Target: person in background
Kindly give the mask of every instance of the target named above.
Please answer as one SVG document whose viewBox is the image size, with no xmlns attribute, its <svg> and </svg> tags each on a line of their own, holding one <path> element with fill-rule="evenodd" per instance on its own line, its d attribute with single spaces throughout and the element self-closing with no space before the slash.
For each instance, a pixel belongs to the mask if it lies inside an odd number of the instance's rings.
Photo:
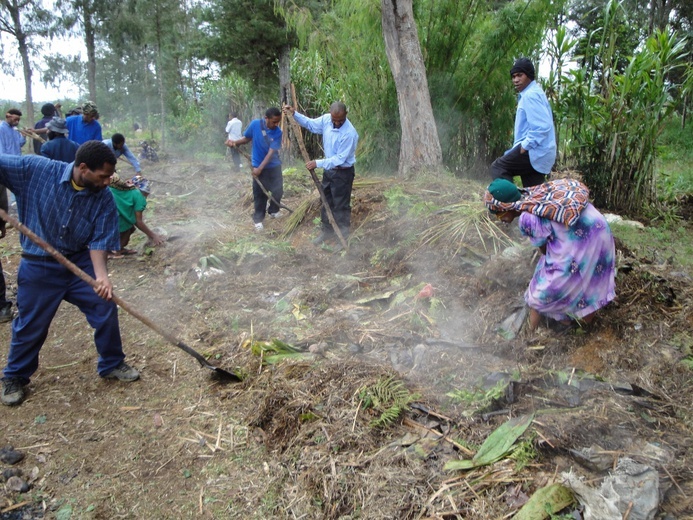
<svg viewBox="0 0 693 520">
<path fill-rule="evenodd" d="M 2 380 L 1 403 L 10 406 L 22 404 L 26 396 L 26 386 L 39 366 L 39 353 L 47 337 L 50 325 L 62 301 L 67 301 L 78 307 L 94 330 L 94 340 L 98 354 L 97 370 L 100 377 L 128 382 L 137 380 L 140 373 L 125 362 L 118 320 L 118 309 L 112 299 L 113 289 L 107 270 L 107 256 L 109 251 L 119 248 L 117 221 L 118 215 L 113 197 L 107 189 L 117 161 L 112 151 L 100 141 L 89 141 L 78 148 L 75 161 L 69 164 L 33 155 L 17 157 L 0 155 L 0 181 L 17 195 L 18 219 L 96 281 L 94 288 L 74 274 L 22 233 L 20 240 L 23 252 L 18 271 L 17 305 L 19 314 L 12 324 L 12 337 Z"/>
<path fill-rule="evenodd" d="M 323 168 L 322 187 L 330 209 L 343 237 L 347 239 L 350 228 L 351 206 L 351 195 L 355 172 L 355 153 L 359 137 L 357 132 L 347 117 L 347 109 L 343 102 L 334 102 L 330 108 L 330 112 L 315 119 L 311 119 L 295 111 L 293 107 L 285 105 L 284 111 L 293 115 L 297 123 L 312 132 L 323 136 L 323 146 L 325 158 L 307 162 L 305 166 L 309 171 L 318 168 Z M 317 245 L 335 238 L 335 233 L 328 219 L 326 211 L 323 206 L 321 213 L 322 230 L 319 236 L 312 241 Z M 340 250 L 343 246 L 338 242 L 332 249 L 336 251 Z"/>
<path fill-rule="evenodd" d="M 70 139 L 80 145 L 91 140 L 103 141 L 102 128 L 98 121 L 99 115 L 97 107 L 92 101 L 86 101 L 81 108 L 82 114 L 72 115 L 66 118 L 66 122 L 69 133 Z"/>
<path fill-rule="evenodd" d="M 21 155 L 21 149 L 26 142 L 26 138 L 19 132 L 18 126 L 22 116 L 22 112 L 18 109 L 13 108 L 8 110 L 5 116 L 5 120 L 0 125 L 0 154 L 15 155 L 17 156 Z M 10 192 L 9 195 L 11 206 L 14 207 L 16 202 L 14 193 Z"/>
<path fill-rule="evenodd" d="M 514 176 L 520 176 L 523 187 L 535 186 L 546 181 L 555 161 L 557 148 L 553 117 L 551 107 L 543 90 L 535 80 L 535 68 L 528 58 L 519 58 L 514 64 L 510 72 L 512 82 L 518 94 L 518 104 L 515 118 L 513 147 L 505 152 L 503 156 L 496 159 L 491 166 L 491 175 L 493 179 L 502 178 L 512 182 Z"/>
<path fill-rule="evenodd" d="M 135 176 L 131 182 L 122 182 L 115 174 L 110 186 L 118 211 L 118 225 L 120 236 L 120 250 L 112 252 L 111 258 L 121 258 L 125 255 L 137 254 L 135 250 L 125 248 L 136 228 L 143 232 L 150 240 L 151 245 L 156 246 L 164 243 L 164 238 L 152 231 L 144 222 L 143 213 L 146 208 L 147 198 L 151 191 L 151 185 L 149 181 L 141 176 Z"/>
<path fill-rule="evenodd" d="M 107 146 L 113 150 L 117 158 L 124 156 L 133 167 L 138 176 L 141 172 L 141 166 L 138 160 L 130 150 L 126 144 L 124 136 L 118 132 L 112 135 L 111 139 L 107 139 L 103 141 Z"/>
<path fill-rule="evenodd" d="M 43 118 L 37 122 L 34 127 L 34 133 L 45 138 L 48 132 L 46 128 L 47 124 L 54 117 L 59 115 L 59 111 L 60 103 L 54 104 L 50 103 L 46 103 L 41 107 L 41 111 Z M 41 150 L 41 146 L 44 144 L 37 140 L 33 140 L 34 153 L 40 156 Z"/>
<path fill-rule="evenodd" d="M 520 230 L 542 254 L 525 295 L 525 300 L 530 309 L 529 318 L 529 329 L 535 331 L 543 315 L 557 321 L 567 328 L 573 325 L 572 319 L 590 324 L 597 310 L 605 306 L 615 298 L 615 249 L 614 240 L 608 224 L 603 215 L 588 201 L 589 191 L 585 185 L 575 180 L 560 179 L 522 190 L 506 179 L 495 179 L 489 186 L 485 194 L 484 201 L 489 210 L 501 221 L 508 224 L 518 217 Z"/>
<path fill-rule="evenodd" d="M 227 146 L 232 147 L 252 142 L 252 175 L 257 178 L 272 195 L 276 202 L 280 204 L 283 193 L 283 182 L 281 161 L 279 156 L 279 152 L 281 148 L 282 132 L 279 126 L 281 119 L 281 111 L 276 107 L 271 107 L 266 110 L 264 118 L 251 121 L 244 133 L 243 137 L 237 140 L 226 140 Z M 262 231 L 264 218 L 267 212 L 273 219 L 281 216 L 279 206 L 273 201 L 267 206 L 268 198 L 255 181 L 253 187 L 254 209 L 253 220 L 256 231 Z"/>
<path fill-rule="evenodd" d="M 238 117 L 238 113 L 235 111 L 229 114 L 229 120 L 225 128 L 225 132 L 227 133 L 227 141 L 231 140 L 232 141 L 240 140 L 242 137 L 242 122 Z M 231 156 L 235 172 L 239 172 L 242 166 L 239 151 L 234 147 L 228 147 L 227 149 Z"/>
<path fill-rule="evenodd" d="M 21 155 L 21 146 L 27 141 L 16 129 L 22 115 L 20 111 L 16 109 L 10 109 L 6 115 L 6 120 L 0 124 L 0 153 L 5 153 L 13 155 Z M 6 287 L 6 283 L 2 266 L 0 261 L 0 323 L 4 323 L 12 320 L 12 302 L 7 300 Z M 8 193 L 4 185 L 0 184 L 0 209 L 9 212 Z M 6 236 L 6 222 L 0 218 L 0 240 Z"/>
<path fill-rule="evenodd" d="M 5 116 L 5 120 L 0 125 L 0 154 L 21 155 L 21 149 L 26 142 L 26 138 L 18 131 L 18 126 L 22 116 L 22 112 L 17 109 L 13 108 L 8 110 Z"/>
<path fill-rule="evenodd" d="M 50 120 L 46 126 L 48 141 L 41 146 L 40 151 L 41 155 L 50 159 L 56 160 L 69 163 L 74 161 L 77 150 L 79 145 L 67 137 L 69 133 L 66 126 L 66 121 L 57 116 Z"/>
</svg>

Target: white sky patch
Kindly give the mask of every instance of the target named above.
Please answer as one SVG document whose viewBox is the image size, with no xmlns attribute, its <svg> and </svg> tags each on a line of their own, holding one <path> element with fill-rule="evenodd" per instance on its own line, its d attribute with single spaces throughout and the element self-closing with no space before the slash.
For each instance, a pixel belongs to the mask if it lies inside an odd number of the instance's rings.
<svg viewBox="0 0 693 520">
<path fill-rule="evenodd" d="M 5 53 L 4 60 L 14 62 L 14 76 L 4 73 L 0 75 L 0 99 L 6 99 L 20 103 L 25 101 L 25 84 L 21 61 L 17 48 L 16 41 L 3 33 L 2 38 Z M 32 71 L 32 96 L 34 103 L 52 102 L 64 98 L 79 99 L 81 90 L 75 84 L 63 82 L 59 88 L 45 85 L 41 80 L 42 70 L 45 66 L 45 57 L 33 58 L 34 69 Z M 83 40 L 78 37 L 70 37 L 51 40 L 47 40 L 44 48 L 49 50 L 50 54 L 73 55 L 78 54 L 82 60 L 86 61 L 86 48 Z M 86 84 L 82 90 L 86 90 Z"/>
</svg>

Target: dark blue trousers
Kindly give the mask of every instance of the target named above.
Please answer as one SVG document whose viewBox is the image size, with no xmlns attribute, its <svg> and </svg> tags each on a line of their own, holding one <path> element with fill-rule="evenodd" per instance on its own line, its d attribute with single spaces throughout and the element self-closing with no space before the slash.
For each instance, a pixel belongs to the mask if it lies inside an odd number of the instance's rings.
<svg viewBox="0 0 693 520">
<path fill-rule="evenodd" d="M 279 203 L 283 195 L 283 178 L 281 165 L 270 168 L 264 168 L 258 178 L 267 191 L 271 193 L 272 197 Z M 276 213 L 281 209 L 274 202 L 270 202 L 269 207 L 267 207 L 268 198 L 264 193 L 257 183 L 253 180 L 254 213 L 253 218 L 254 223 L 263 222 L 267 211 L 272 214 Z"/>
<path fill-rule="evenodd" d="M 61 265 L 51 260 L 39 260 L 22 258 L 18 272 L 17 306 L 19 314 L 12 324 L 12 337 L 7 365 L 4 370 L 4 378 L 19 378 L 27 385 L 31 377 L 38 368 L 39 354 L 47 336 L 50 325 L 60 304 L 64 300 L 78 307 L 84 314 L 91 327 L 95 329 L 94 338 L 99 357 L 97 367 L 100 376 L 106 375 L 118 366 L 125 358 L 122 348 L 116 304 L 99 297 L 90 286 Z M 70 259 L 93 278 L 94 272 L 88 250 Z"/>
</svg>

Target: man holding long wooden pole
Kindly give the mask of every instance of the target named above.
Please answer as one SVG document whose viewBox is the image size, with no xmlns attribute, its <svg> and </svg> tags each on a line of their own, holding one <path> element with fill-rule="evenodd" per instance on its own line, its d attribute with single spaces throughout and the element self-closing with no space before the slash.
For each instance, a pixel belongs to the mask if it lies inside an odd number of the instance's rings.
<svg viewBox="0 0 693 520">
<path fill-rule="evenodd" d="M 355 153 L 359 137 L 357 132 L 347 117 L 347 109 L 343 102 L 334 102 L 330 108 L 330 112 L 313 120 L 295 111 L 294 107 L 284 105 L 285 113 L 292 115 L 297 123 L 311 132 L 322 135 L 325 158 L 307 161 L 305 167 L 310 171 L 319 168 L 323 168 L 322 188 L 335 221 L 345 240 L 349 235 L 351 211 L 351 195 L 355 172 Z M 312 242 L 317 245 L 335 240 L 335 234 L 328 217 L 326 208 L 324 206 L 321 213 L 322 233 Z M 338 251 L 344 246 L 338 241 L 332 250 Z"/>
</svg>

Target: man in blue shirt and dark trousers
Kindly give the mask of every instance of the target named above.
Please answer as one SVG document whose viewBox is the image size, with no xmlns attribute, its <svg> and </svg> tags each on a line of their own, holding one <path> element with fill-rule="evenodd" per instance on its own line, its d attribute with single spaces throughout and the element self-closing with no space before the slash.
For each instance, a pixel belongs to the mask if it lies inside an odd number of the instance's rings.
<svg viewBox="0 0 693 520">
<path fill-rule="evenodd" d="M 324 159 L 312 160 L 306 163 L 306 169 L 323 168 L 322 187 L 334 218 L 344 238 L 348 238 L 350 226 L 351 203 L 351 195 L 355 172 L 355 153 L 359 137 L 357 132 L 347 117 L 347 108 L 343 102 L 334 102 L 330 107 L 330 113 L 311 119 L 295 111 L 293 107 L 285 105 L 283 110 L 293 115 L 297 123 L 312 132 L 323 136 Z M 322 233 L 312 242 L 317 245 L 335 238 L 335 234 L 329 220 L 324 206 L 321 212 Z M 339 242 L 333 247 L 333 251 L 339 251 L 343 246 Z"/>
<path fill-rule="evenodd" d="M 125 363 L 119 327 L 117 306 L 112 300 L 112 285 L 108 277 L 106 262 L 108 251 L 119 249 L 118 216 L 115 203 L 108 187 L 117 161 L 112 151 L 102 141 L 88 141 L 79 148 L 74 162 L 69 164 L 33 155 L 15 156 L 0 155 L 0 182 L 16 194 L 19 219 L 37 235 L 96 280 L 97 288 L 93 288 L 62 265 L 25 235 L 21 235 L 22 257 L 18 272 L 17 306 L 20 314 L 13 322 L 10 348 L 4 373 L 1 398 L 2 403 L 9 406 L 21 404 L 26 396 L 25 387 L 38 367 L 40 351 L 46 339 L 50 324 L 60 304 L 64 300 L 77 306 L 83 313 L 94 330 L 94 339 L 98 355 L 97 369 L 100 377 L 130 382 L 139 378 L 139 372 Z"/>
<path fill-rule="evenodd" d="M 510 72 L 513 84 L 518 94 L 518 105 L 515 119 L 513 147 L 491 164 L 491 175 L 493 179 L 503 178 L 513 183 L 513 176 L 521 176 L 523 188 L 538 185 L 546 181 L 554 164 L 556 156 L 556 141 L 552 111 L 545 93 L 535 81 L 535 68 L 528 58 L 519 58 L 514 64 Z"/>
<path fill-rule="evenodd" d="M 283 181 L 281 163 L 279 152 L 281 148 L 282 132 L 279 126 L 281 119 L 281 111 L 274 106 L 266 110 L 264 119 L 257 119 L 250 122 L 241 139 L 235 140 L 230 139 L 226 141 L 226 146 L 233 147 L 247 143 L 252 142 L 252 175 L 260 181 L 267 191 L 271 193 L 273 199 L 267 207 L 268 198 L 257 183 L 253 183 L 254 212 L 253 219 L 256 231 L 262 231 L 266 211 L 272 218 L 279 218 L 281 214 L 279 206 L 283 193 Z"/>
</svg>

